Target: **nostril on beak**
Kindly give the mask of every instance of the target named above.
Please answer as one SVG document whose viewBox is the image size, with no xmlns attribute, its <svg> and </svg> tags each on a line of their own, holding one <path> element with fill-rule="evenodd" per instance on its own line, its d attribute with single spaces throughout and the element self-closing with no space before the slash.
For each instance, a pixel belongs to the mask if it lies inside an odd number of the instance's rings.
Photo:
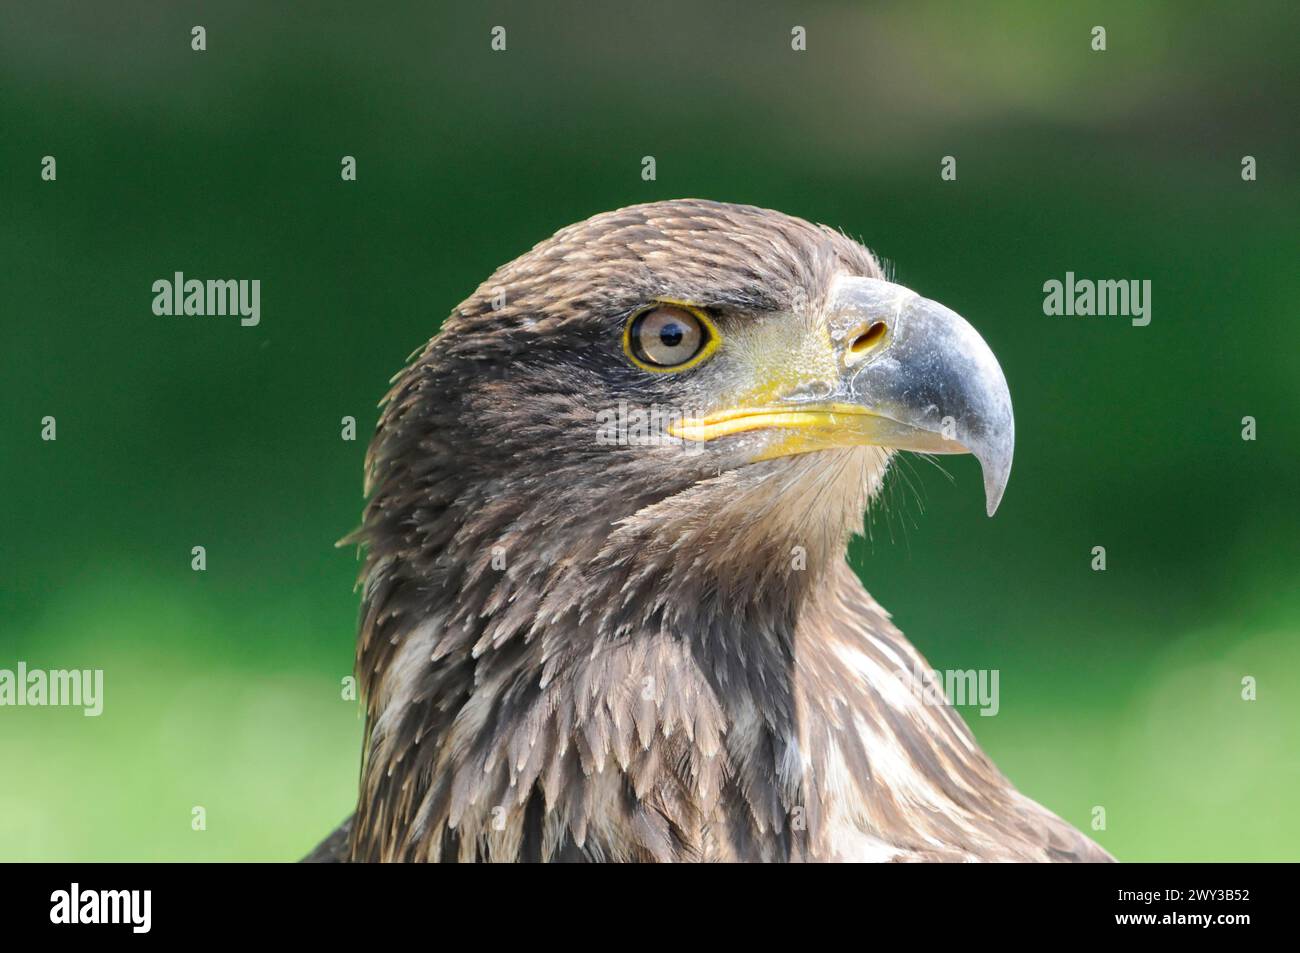
<svg viewBox="0 0 1300 953">
<path fill-rule="evenodd" d="M 849 363 L 855 363 L 864 359 L 882 344 L 888 331 L 886 323 L 877 321 L 872 323 L 859 331 L 849 346 L 846 357 Z"/>
</svg>

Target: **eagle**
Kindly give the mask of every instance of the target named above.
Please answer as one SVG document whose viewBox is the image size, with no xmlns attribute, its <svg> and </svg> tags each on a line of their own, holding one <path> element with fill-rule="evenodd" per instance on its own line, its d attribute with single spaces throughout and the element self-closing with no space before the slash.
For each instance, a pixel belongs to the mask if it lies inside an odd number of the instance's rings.
<svg viewBox="0 0 1300 953">
<path fill-rule="evenodd" d="M 979 747 L 919 654 L 865 589 L 845 555 L 899 452 L 974 454 L 982 469 L 988 515 L 998 507 L 1011 470 L 1015 428 L 1008 387 L 996 357 L 978 333 L 955 312 L 888 279 L 872 252 L 840 231 L 758 207 L 687 199 L 628 206 L 562 229 L 490 276 L 393 380 L 367 455 L 363 525 L 349 538 L 364 550 L 356 660 L 366 717 L 357 809 L 306 860 L 365 862 L 538 862 L 1111 861 L 1089 838 L 1016 790 Z"/>
</svg>

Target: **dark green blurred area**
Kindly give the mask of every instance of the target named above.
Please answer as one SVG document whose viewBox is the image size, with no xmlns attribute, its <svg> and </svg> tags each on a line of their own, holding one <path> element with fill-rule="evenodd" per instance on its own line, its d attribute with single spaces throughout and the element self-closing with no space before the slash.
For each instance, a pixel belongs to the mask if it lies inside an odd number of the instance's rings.
<svg viewBox="0 0 1300 953">
<path fill-rule="evenodd" d="M 985 518 L 977 465 L 970 458 L 907 462 L 852 555 L 869 588 L 937 668 L 1000 670 L 1001 709 L 995 718 L 965 710 L 979 739 L 1019 788 L 1092 834 L 1122 860 L 1300 859 L 1300 614 L 1298 242 L 1296 8 L 1290 4 L 959 4 L 493 5 L 486 12 L 417 3 L 377 11 L 356 4 L 248 4 L 24 3 L 0 8 L 0 231 L 3 550 L 0 667 L 104 668 L 106 711 L 0 708 L 0 859 L 296 859 L 352 807 L 362 722 L 339 688 L 352 665 L 356 556 L 333 546 L 360 518 L 363 448 L 387 380 L 490 271 L 573 220 L 632 203 L 687 195 L 758 204 L 841 227 L 891 262 L 897 280 L 967 316 L 997 352 L 1016 400 L 1015 471 L 996 519 Z M 191 277 L 262 279 L 262 323 L 153 315 L 151 282 L 179 270 Z M 1043 282 L 1066 275 L 1151 280 L 1153 321 L 1043 316 Z M 207 547 L 208 572 L 190 571 L 191 546 Z M 790 51 L 793 25 L 807 26 L 808 52 Z M 340 181 L 341 156 L 357 157 L 358 181 Z M 1241 156 L 1257 157 L 1259 181 L 1241 181 Z M 1090 28 L 1107 27 L 1108 51 L 1090 51 Z M 190 51 L 192 25 L 207 27 L 207 52 Z M 40 180 L 41 156 L 57 157 L 57 182 Z M 942 156 L 957 157 L 958 181 L 940 181 Z M 495 24 L 507 26 L 507 52 L 488 49 Z M 340 440 L 342 416 L 358 418 L 359 440 Z M 57 442 L 39 440 L 43 416 L 57 417 Z M 658 181 L 641 181 L 642 156 L 656 156 Z M 1258 440 L 1240 439 L 1245 415 L 1258 418 Z M 1089 568 L 1096 545 L 1107 547 L 1108 571 Z M 1258 700 L 1241 700 L 1244 676 L 1258 679 Z M 207 830 L 190 830 L 193 806 L 207 809 Z"/>
</svg>

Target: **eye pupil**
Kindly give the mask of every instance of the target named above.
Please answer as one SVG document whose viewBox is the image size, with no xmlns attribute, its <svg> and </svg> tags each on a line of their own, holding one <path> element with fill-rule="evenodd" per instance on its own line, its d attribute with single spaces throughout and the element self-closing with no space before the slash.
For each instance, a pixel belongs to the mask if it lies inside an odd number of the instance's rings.
<svg viewBox="0 0 1300 953">
<path fill-rule="evenodd" d="M 660 331 L 660 340 L 663 345 L 670 348 L 676 348 L 681 344 L 685 336 L 685 330 L 676 324 L 669 324 Z"/>
</svg>

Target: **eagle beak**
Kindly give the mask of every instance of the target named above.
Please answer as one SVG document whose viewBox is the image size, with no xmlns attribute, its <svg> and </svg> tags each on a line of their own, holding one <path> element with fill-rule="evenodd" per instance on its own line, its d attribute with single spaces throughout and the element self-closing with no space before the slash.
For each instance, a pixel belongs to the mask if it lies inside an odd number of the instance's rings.
<svg viewBox="0 0 1300 953">
<path fill-rule="evenodd" d="M 780 439 L 762 451 L 762 459 L 829 448 L 864 444 L 927 453 L 971 453 L 979 460 L 983 472 L 988 516 L 995 514 L 1008 481 L 1014 451 L 1014 419 L 1006 379 L 992 351 L 971 325 L 953 311 L 902 286 L 878 279 L 841 276 L 833 284 L 824 313 L 830 352 L 817 361 L 821 369 L 810 375 L 805 370 L 760 406 L 741 406 L 682 423 L 679 432 L 684 439 L 709 440 L 729 434 L 758 429 L 782 431 Z"/>
<path fill-rule="evenodd" d="M 937 453 L 973 453 L 983 471 L 988 516 L 995 513 L 1008 481 L 1014 452 L 1014 419 L 1009 391 L 1002 369 L 988 345 L 969 323 L 953 311 L 902 286 L 878 279 L 842 277 L 833 285 L 828 311 L 832 340 L 845 370 L 841 400 L 899 427 L 886 445 L 898 449 Z"/>
</svg>

